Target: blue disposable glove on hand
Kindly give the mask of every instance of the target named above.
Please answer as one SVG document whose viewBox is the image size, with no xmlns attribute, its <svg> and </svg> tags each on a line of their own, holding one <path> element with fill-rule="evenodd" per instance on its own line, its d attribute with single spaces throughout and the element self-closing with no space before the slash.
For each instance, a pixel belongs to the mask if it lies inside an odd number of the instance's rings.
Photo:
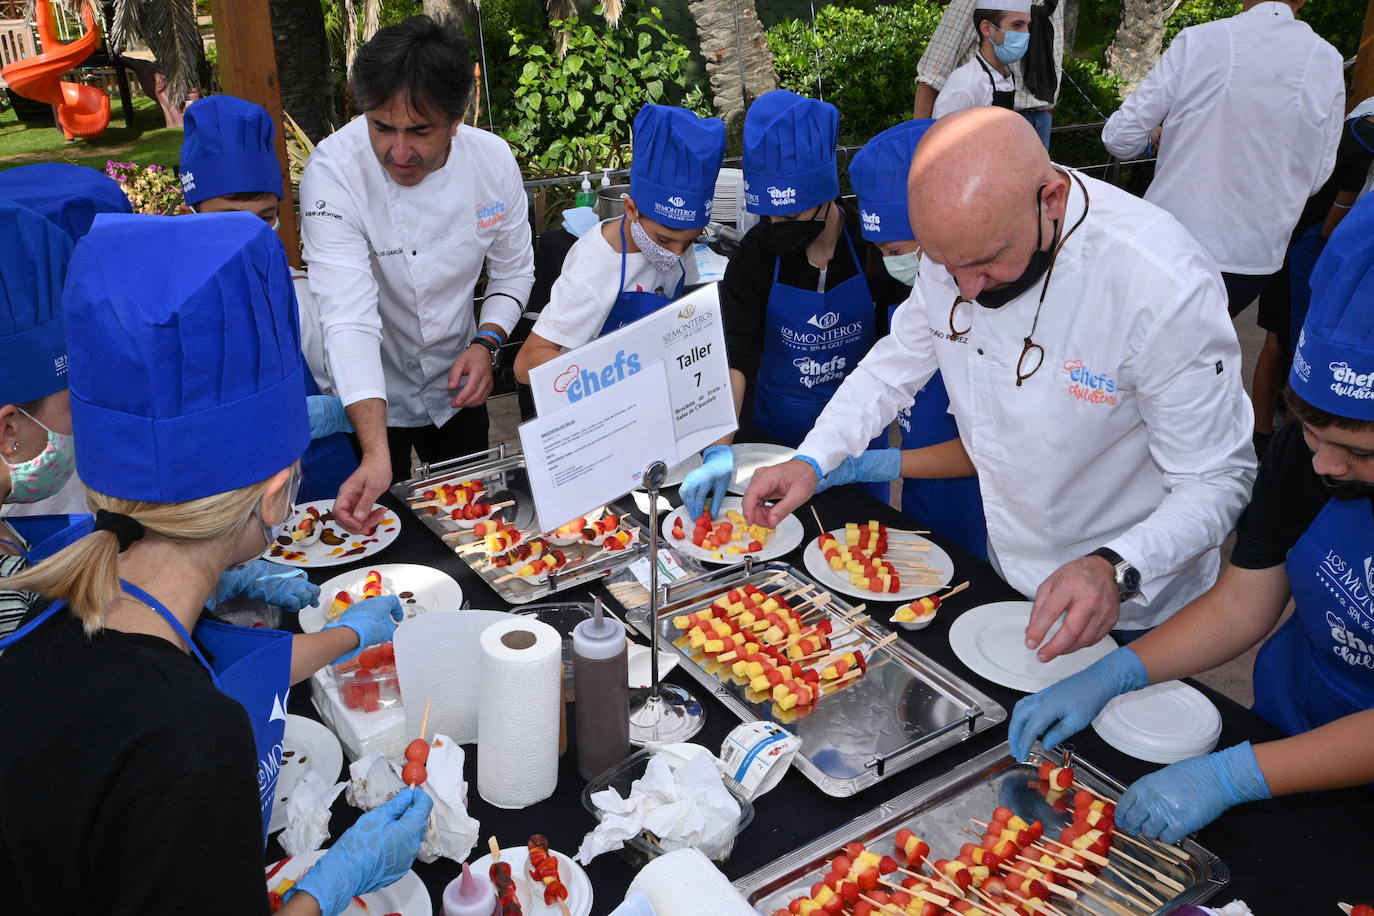
<svg viewBox="0 0 1374 916">
<path fill-rule="evenodd" d="M 848 457 L 837 467 L 821 478 L 816 489 L 817 494 L 832 487 L 859 482 L 878 482 L 895 480 L 901 476 L 902 454 L 900 448 L 867 450 L 860 455 Z"/>
<path fill-rule="evenodd" d="M 1113 697 L 1148 686 L 1148 674 L 1138 655 L 1127 647 L 1121 647 L 1087 668 L 1019 701 L 1014 708 L 1009 729 L 1009 738 L 1012 754 L 1017 760 L 1027 760 L 1033 742 L 1042 736 L 1044 748 L 1050 749 L 1087 726 Z"/>
<path fill-rule="evenodd" d="M 368 647 L 390 641 L 398 624 L 404 616 L 399 598 L 392 594 L 365 599 L 352 605 L 335 621 L 323 626 L 324 630 L 339 627 L 351 628 L 359 636 L 359 645 L 353 650 L 335 659 L 331 665 L 352 660 Z"/>
<path fill-rule="evenodd" d="M 1176 843 L 1188 834 L 1208 824 L 1233 805 L 1270 798 L 1271 794 L 1250 743 L 1245 742 L 1224 750 L 1174 763 L 1135 782 L 1120 799 L 1115 815 L 1115 823 L 1122 830 L 1149 838 L 1157 837 L 1168 843 Z"/>
<path fill-rule="evenodd" d="M 264 560 L 254 560 L 237 569 L 228 570 L 221 576 L 216 591 L 206 603 L 211 610 L 223 601 L 242 595 L 295 613 L 305 606 L 318 604 L 320 588 L 308 581 L 304 570 L 286 567 Z"/>
<path fill-rule="evenodd" d="M 362 815 L 284 896 L 287 901 L 297 892 L 307 892 L 319 903 L 323 916 L 335 916 L 345 910 L 353 898 L 394 884 L 411 868 L 424 836 L 433 801 L 424 789 L 408 787 L 379 807 Z"/>
<path fill-rule="evenodd" d="M 318 395 L 307 397 L 308 415 L 312 439 L 318 439 L 335 433 L 354 432 L 342 401 L 336 397 Z"/>
<path fill-rule="evenodd" d="M 713 519 L 719 511 L 734 471 L 734 457 L 732 448 L 727 445 L 709 446 L 702 454 L 703 464 L 688 474 L 679 488 L 679 493 L 690 519 L 698 519 L 706 509 L 709 502 Z"/>
</svg>

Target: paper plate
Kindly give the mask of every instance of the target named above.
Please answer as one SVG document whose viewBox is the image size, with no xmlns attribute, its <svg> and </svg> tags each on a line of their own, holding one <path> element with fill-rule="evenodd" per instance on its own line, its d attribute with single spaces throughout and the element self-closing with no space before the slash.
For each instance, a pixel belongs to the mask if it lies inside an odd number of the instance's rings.
<svg viewBox="0 0 1374 916">
<path fill-rule="evenodd" d="M 500 849 L 500 860 L 510 864 L 516 884 L 516 893 L 525 916 L 552 916 L 561 912 L 557 904 L 547 905 L 543 903 L 542 886 L 537 898 L 534 893 L 534 882 L 529 876 L 527 867 L 528 847 L 512 847 Z M 567 903 L 571 916 L 590 916 L 593 899 L 592 886 L 584 870 L 571 857 L 550 848 L 550 854 L 557 857 L 559 866 L 559 875 L 569 894 Z M 488 854 L 470 864 L 473 873 L 488 875 L 493 858 Z"/>
<path fill-rule="evenodd" d="M 382 521 L 370 535 L 351 535 L 332 516 L 334 500 L 324 499 L 296 505 L 293 510 L 293 522 L 310 506 L 320 511 L 324 527 L 319 540 L 305 546 L 273 544 L 262 554 L 263 558 L 283 564 L 305 568 L 323 567 L 347 564 L 377 554 L 391 544 L 399 534 L 400 522 L 395 512 L 381 505 L 373 506 L 385 513 Z M 339 543 L 328 543 L 336 537 Z"/>
<path fill-rule="evenodd" d="M 951 647 L 960 660 L 977 674 L 995 683 L 1028 693 L 1035 692 L 1085 668 L 1118 647 L 1110 635 L 1093 645 L 1041 664 L 1035 651 L 1025 647 L 1025 629 L 1029 621 L 1032 601 L 1009 601 L 988 604 L 968 610 L 956 618 L 950 630 L 949 638 Z M 1046 643 L 1058 629 L 1057 621 L 1046 638 Z"/>
<path fill-rule="evenodd" d="M 296 782 L 307 772 L 314 772 L 328 785 L 333 785 L 339 778 L 343 762 L 343 753 L 339 740 L 329 728 L 315 720 L 288 713 L 283 742 L 283 749 L 272 816 L 269 822 L 269 833 L 283 829 L 286 825 L 287 802 Z"/>
<path fill-rule="evenodd" d="M 933 585 L 904 585 L 899 591 L 881 594 L 852 585 L 847 574 L 832 569 L 820 549 L 817 537 L 808 541 L 803 553 L 803 561 L 808 571 L 824 588 L 847 595 L 881 602 L 906 602 L 935 593 L 946 587 L 954 577 L 954 566 L 952 558 L 939 546 L 918 535 L 903 535 L 904 542 L 930 545 L 929 551 L 911 556 L 921 556 L 929 567 L 941 577 L 940 583 Z M 829 531 L 843 544 L 846 530 L 842 527 Z M 899 568 L 898 575 L 901 580 L 907 578 Z"/>
<path fill-rule="evenodd" d="M 690 539 L 695 520 L 687 517 L 685 506 L 680 506 L 664 517 L 661 526 L 663 542 L 685 556 L 706 563 L 729 565 L 743 562 L 747 555 L 758 561 L 768 560 L 785 555 L 800 545 L 805 536 L 804 526 L 794 515 L 789 514 L 764 544 L 762 550 L 756 553 L 722 553 L 722 558 L 716 558 L 712 553 L 693 544 Z M 738 497 L 727 497 L 723 500 L 716 520 L 723 520 L 727 509 L 742 512 L 742 500 Z M 682 518 L 687 537 L 680 541 L 672 536 L 673 526 L 677 518 Z"/>
<path fill-rule="evenodd" d="M 731 482 L 727 488 L 730 493 L 742 496 L 746 490 L 754 474 L 759 468 L 781 463 L 795 457 L 796 449 L 765 443 L 740 443 L 732 446 L 734 454 L 735 466 Z"/>
<path fill-rule="evenodd" d="M 628 684 L 629 688 L 646 688 L 651 686 L 651 660 L 649 647 L 636 644 L 627 648 Z M 660 678 L 664 677 L 678 665 L 679 653 L 659 651 L 659 672 Z"/>
<path fill-rule="evenodd" d="M 389 886 L 352 900 L 339 916 L 378 916 L 382 914 L 396 914 L 400 916 L 434 916 L 428 890 L 414 871 L 409 871 L 400 880 Z M 299 879 L 317 861 L 326 853 L 323 849 L 300 856 L 287 858 L 267 867 L 265 872 L 270 876 L 265 883 L 269 892 L 287 879 Z"/>
<path fill-rule="evenodd" d="M 302 608 L 297 617 L 303 633 L 316 633 L 327 623 L 326 610 L 336 594 L 341 591 L 348 591 L 356 601 L 361 600 L 363 581 L 372 570 L 382 573 L 384 593 L 398 595 L 407 619 L 432 610 L 460 610 L 464 600 L 462 589 L 452 577 L 432 567 L 397 563 L 362 567 L 336 576 L 321 585 L 320 606 Z"/>
<path fill-rule="evenodd" d="M 1093 721 L 1093 727 L 1106 742 L 1126 754 L 1150 762 L 1167 764 L 1208 753 L 1215 747 L 1221 731 L 1221 719 L 1218 710 L 1201 692 L 1175 679 L 1115 697 Z"/>
</svg>

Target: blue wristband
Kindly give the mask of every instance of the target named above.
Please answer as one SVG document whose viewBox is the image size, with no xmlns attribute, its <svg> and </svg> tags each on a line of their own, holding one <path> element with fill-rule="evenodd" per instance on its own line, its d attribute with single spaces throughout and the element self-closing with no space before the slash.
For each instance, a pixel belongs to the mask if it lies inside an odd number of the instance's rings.
<svg viewBox="0 0 1374 916">
<path fill-rule="evenodd" d="M 487 329 L 483 329 L 478 331 L 474 338 L 486 336 L 491 338 L 496 344 L 498 348 L 504 345 L 504 340 L 501 335 L 494 331 Z"/>
<path fill-rule="evenodd" d="M 818 481 L 825 476 L 818 462 L 813 457 L 798 453 L 793 457 L 810 465 L 815 472 Z"/>
</svg>

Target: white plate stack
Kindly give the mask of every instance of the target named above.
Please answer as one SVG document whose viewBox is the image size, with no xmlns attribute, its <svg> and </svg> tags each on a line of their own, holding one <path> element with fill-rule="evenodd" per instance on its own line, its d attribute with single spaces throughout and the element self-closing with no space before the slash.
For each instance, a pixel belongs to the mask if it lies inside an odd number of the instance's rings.
<svg viewBox="0 0 1374 916">
<path fill-rule="evenodd" d="M 721 168 L 716 181 L 711 219 L 715 222 L 734 225 L 743 232 L 757 222 L 757 217 L 744 210 L 744 182 L 742 170 L 737 168 Z"/>
<path fill-rule="evenodd" d="M 1126 754 L 1145 761 L 1167 764 L 1208 753 L 1215 747 L 1221 732 L 1221 720 L 1218 710 L 1201 692 L 1175 679 L 1116 697 L 1103 710 L 1092 723 L 1095 731 L 1109 744 Z"/>
</svg>

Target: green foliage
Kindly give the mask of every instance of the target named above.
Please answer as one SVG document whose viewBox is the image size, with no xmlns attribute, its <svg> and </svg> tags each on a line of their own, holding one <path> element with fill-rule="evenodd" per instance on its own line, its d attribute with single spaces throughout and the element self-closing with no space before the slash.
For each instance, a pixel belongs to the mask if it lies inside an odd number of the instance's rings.
<svg viewBox="0 0 1374 916">
<path fill-rule="evenodd" d="M 512 30 L 507 67 L 518 68 L 508 103 L 495 116 L 500 134 L 511 144 L 528 177 L 572 173 L 583 170 L 624 167 L 630 157 L 630 129 L 635 116 L 644 102 L 678 104 L 708 115 L 700 89 L 688 90 L 683 69 L 690 52 L 665 30 L 659 10 L 651 7 L 645 15 L 633 16 L 628 8 L 617 29 L 572 19 L 550 23 L 552 28 L 567 33 L 567 54 L 560 59 L 547 32 L 538 35 Z"/>
<path fill-rule="evenodd" d="M 871 13 L 851 7 L 829 6 L 817 11 L 815 25 L 802 20 L 782 21 L 767 31 L 767 42 L 774 56 L 780 86 L 800 94 L 816 96 L 818 76 L 824 96 L 841 111 L 840 137 L 842 143 L 863 143 L 882 130 L 911 116 L 917 63 L 943 13 L 942 3 L 913 0 L 912 5 L 879 7 Z"/>
<path fill-rule="evenodd" d="M 1163 44 L 1166 49 L 1180 30 L 1187 27 L 1233 16 L 1241 11 L 1241 0 L 1185 0 L 1176 9 L 1166 22 Z"/>
<path fill-rule="evenodd" d="M 1298 17 L 1308 22 L 1317 33 L 1333 44 L 1346 59 L 1357 52 L 1366 10 L 1365 0 L 1322 0 L 1318 3 L 1309 3 L 1300 10 Z M 1183 28 L 1232 16 L 1242 11 L 1240 0 L 1184 0 L 1166 23 L 1164 42 L 1165 48 Z"/>
<path fill-rule="evenodd" d="M 1066 56 L 1063 62 L 1063 79 L 1054 113 L 1054 125 L 1099 124 L 1120 106 L 1119 90 L 1121 81 L 1105 72 L 1097 61 Z M 1106 163 L 1110 157 L 1101 142 L 1100 126 L 1072 131 L 1062 131 L 1052 135 L 1051 154 L 1056 162 L 1072 166 L 1096 165 Z"/>
</svg>

